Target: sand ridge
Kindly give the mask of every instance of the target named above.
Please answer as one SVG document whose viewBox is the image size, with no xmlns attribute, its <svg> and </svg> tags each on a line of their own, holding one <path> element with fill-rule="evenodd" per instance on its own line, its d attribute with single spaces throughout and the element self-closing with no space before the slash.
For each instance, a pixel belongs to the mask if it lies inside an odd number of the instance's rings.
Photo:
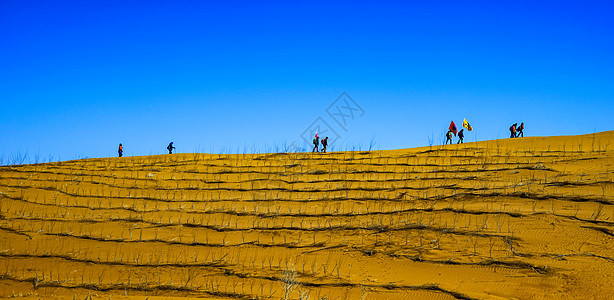
<svg viewBox="0 0 614 300">
<path fill-rule="evenodd" d="M 614 254 L 612 248 L 614 237 L 614 131 L 578 136 L 552 137 L 531 137 L 389 151 L 226 155 L 210 154 L 184 154 L 80 160 L 45 164 L 0 167 L 0 296 L 35 298 L 137 298 L 176 297 L 270 299 L 510 299 L 613 298 Z"/>
</svg>

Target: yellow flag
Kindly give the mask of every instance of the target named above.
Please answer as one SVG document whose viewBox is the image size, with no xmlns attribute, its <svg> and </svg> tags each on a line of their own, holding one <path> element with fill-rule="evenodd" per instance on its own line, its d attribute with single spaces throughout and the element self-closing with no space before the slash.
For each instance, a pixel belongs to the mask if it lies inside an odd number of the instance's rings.
<svg viewBox="0 0 614 300">
<path fill-rule="evenodd" d="M 462 125 L 465 128 L 469 130 L 467 131 L 472 131 L 472 127 L 471 126 L 466 119 L 464 119 Z"/>
</svg>

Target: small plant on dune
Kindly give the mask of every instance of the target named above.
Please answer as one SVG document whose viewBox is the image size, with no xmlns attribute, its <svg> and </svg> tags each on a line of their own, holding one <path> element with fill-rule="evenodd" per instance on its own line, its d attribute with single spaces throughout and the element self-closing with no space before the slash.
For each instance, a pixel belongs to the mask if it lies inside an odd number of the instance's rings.
<svg viewBox="0 0 614 300">
<path fill-rule="evenodd" d="M 602 212 L 604 206 L 603 203 L 599 203 L 595 211 L 591 217 L 592 217 L 595 222 L 600 216 L 601 216 Z"/>
<path fill-rule="evenodd" d="M 475 236 L 473 242 L 474 255 L 477 255 L 477 248 L 478 240 L 478 236 Z"/>
<path fill-rule="evenodd" d="M 284 298 L 285 300 L 289 299 L 290 295 L 294 289 L 295 289 L 298 284 L 297 279 L 297 274 L 295 270 L 290 266 L 283 271 L 281 276 L 280 279 L 284 293 Z"/>
<path fill-rule="evenodd" d="M 298 294 L 299 292 L 299 300 L 309 300 L 310 298 L 310 291 L 306 289 L 299 289 Z"/>
</svg>

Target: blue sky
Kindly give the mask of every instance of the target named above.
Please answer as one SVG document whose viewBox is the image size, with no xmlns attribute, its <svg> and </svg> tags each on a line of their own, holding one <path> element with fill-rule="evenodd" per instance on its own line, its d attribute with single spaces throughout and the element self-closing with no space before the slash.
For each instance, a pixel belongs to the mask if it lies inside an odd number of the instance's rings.
<svg viewBox="0 0 614 300">
<path fill-rule="evenodd" d="M 375 140 L 377 149 L 395 149 L 428 145 L 431 138 L 440 143 L 451 119 L 459 125 L 466 117 L 475 129 L 465 139 L 471 141 L 507 137 L 510 123 L 525 121 L 527 136 L 583 134 L 614 129 L 611 123 L 614 107 L 614 2 L 520 1 L 480 1 L 461 3 L 442 1 L 393 2 L 383 1 L 324 2 L 198 1 L 1 1 L 0 6 L 0 130 L 4 162 L 18 154 L 65 160 L 74 158 L 116 156 L 118 142 L 124 144 L 126 156 L 164 153 L 166 145 L 173 140 L 179 152 L 226 152 L 263 151 L 295 141 L 303 147 L 301 135 L 319 116 L 339 134 L 333 145 L 338 149 L 367 148 L 370 141 Z M 325 111 L 345 91 L 365 113 L 349 119 L 343 129 Z"/>
</svg>

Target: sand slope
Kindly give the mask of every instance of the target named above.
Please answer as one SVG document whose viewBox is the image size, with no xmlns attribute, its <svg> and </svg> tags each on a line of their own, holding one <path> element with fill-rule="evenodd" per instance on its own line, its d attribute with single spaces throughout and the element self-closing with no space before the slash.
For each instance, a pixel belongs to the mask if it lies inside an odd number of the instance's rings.
<svg viewBox="0 0 614 300">
<path fill-rule="evenodd" d="M 614 298 L 614 131 L 581 136 L 525 138 L 391 151 L 361 152 L 237 155 L 190 154 L 85 160 L 0 168 L 0 297 L 61 298 L 188 297 L 262 299 L 508 299 Z"/>
</svg>

